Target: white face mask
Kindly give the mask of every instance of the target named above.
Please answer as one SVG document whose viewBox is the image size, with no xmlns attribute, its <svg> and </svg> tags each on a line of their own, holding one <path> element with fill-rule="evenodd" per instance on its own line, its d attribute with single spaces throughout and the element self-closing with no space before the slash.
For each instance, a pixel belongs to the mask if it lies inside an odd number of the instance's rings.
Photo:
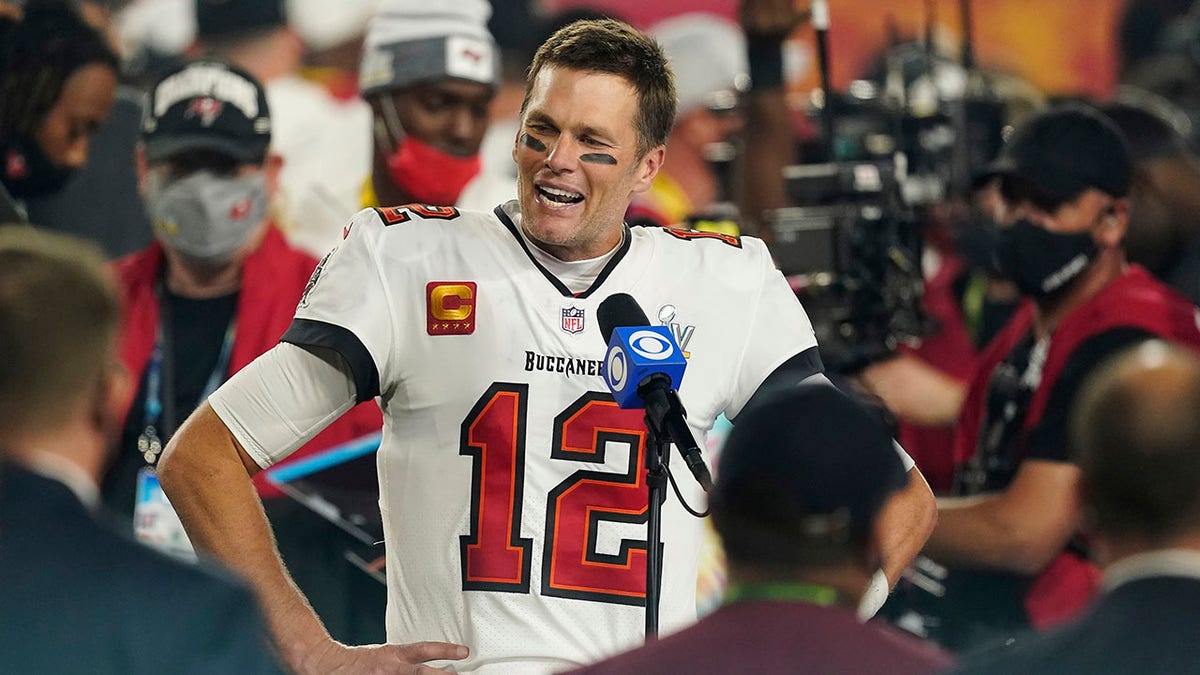
<svg viewBox="0 0 1200 675">
<path fill-rule="evenodd" d="M 170 180 L 157 171 L 150 172 L 147 182 L 146 205 L 158 240 L 165 246 L 198 260 L 217 263 L 226 261 L 247 242 L 266 216 L 268 204 L 265 176 L 260 172 L 242 176 L 222 176 L 208 170 L 200 170 L 180 178 Z"/>
</svg>

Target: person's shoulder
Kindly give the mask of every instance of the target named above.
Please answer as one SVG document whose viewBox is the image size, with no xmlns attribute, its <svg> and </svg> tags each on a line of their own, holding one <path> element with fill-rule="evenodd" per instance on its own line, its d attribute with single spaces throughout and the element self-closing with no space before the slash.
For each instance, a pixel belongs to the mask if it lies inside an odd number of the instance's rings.
<svg viewBox="0 0 1200 675">
<path fill-rule="evenodd" d="M 376 206 L 363 209 L 352 218 L 346 229 L 351 229 L 355 226 L 369 227 L 378 232 L 385 232 L 399 236 L 409 236 L 451 234 L 465 227 L 495 226 L 499 224 L 498 216 L 493 211 L 464 209 L 454 206 L 448 206 L 410 203 L 391 206 Z"/>
<path fill-rule="evenodd" d="M 343 241 L 352 240 L 358 232 L 370 239 L 376 246 L 394 256 L 410 257 L 426 255 L 429 249 L 451 243 L 480 242 L 492 236 L 497 236 L 505 230 L 505 224 L 495 212 L 462 209 L 452 206 L 441 206 L 412 203 L 397 206 L 371 207 L 358 212 L 343 229 Z"/>
<path fill-rule="evenodd" d="M 1137 305 L 1144 305 L 1148 308 L 1176 307 L 1195 308 L 1194 304 L 1184 295 L 1137 264 L 1131 264 L 1125 271 L 1081 308 L 1092 308 L 1092 311 L 1104 313 L 1125 313 L 1138 310 Z"/>
<path fill-rule="evenodd" d="M 94 557 L 98 578 L 106 578 L 118 585 L 131 584 L 148 588 L 172 588 L 172 594 L 183 594 L 190 598 L 218 600 L 222 597 L 246 597 L 249 592 L 241 582 L 228 572 L 206 561 L 190 562 L 179 560 L 146 546 L 103 520 L 103 516 L 94 520 L 83 536 L 90 540 L 92 549 L 105 552 Z"/>
<path fill-rule="evenodd" d="M 1021 673 L 1027 675 L 1057 673 L 1064 675 L 1070 673 L 1087 672 L 1078 670 L 1079 665 L 1089 660 L 1087 640 L 1080 641 L 1081 634 L 1075 630 L 1067 630 L 1044 635 L 1026 634 L 1018 637 L 1015 642 L 985 649 L 968 654 L 949 672 L 958 675 L 1006 675 L 1012 673 Z"/>
<path fill-rule="evenodd" d="M 116 276 L 119 284 L 124 285 L 130 285 L 144 278 L 155 276 L 162 257 L 161 247 L 155 242 L 142 248 L 110 261 L 109 264 Z"/>
<path fill-rule="evenodd" d="M 661 247 L 672 259 L 700 264 L 709 264 L 727 266 L 745 266 L 751 269 L 759 270 L 765 266 L 774 267 L 769 253 L 763 241 L 753 236 L 738 236 L 723 233 L 675 228 L 644 223 L 632 225 L 629 229 L 635 246 L 641 242 L 652 242 L 655 247 Z"/>
<path fill-rule="evenodd" d="M 114 523 L 113 517 L 104 511 L 90 512 L 64 486 L 6 464 L 4 468 L 4 487 L 13 493 L 5 495 L 4 505 L 10 514 L 53 522 L 40 536 L 43 550 L 30 552 L 47 567 L 58 567 L 59 563 L 86 568 L 88 573 L 61 580 L 75 586 L 78 592 L 125 597 L 142 597 L 145 604 L 169 606 L 179 594 L 200 599 L 232 595 L 243 598 L 246 592 L 243 585 L 227 572 L 203 562 L 194 564 L 171 558 L 140 543 Z M 37 531 L 23 525 L 18 529 L 14 527 L 12 534 L 32 534 Z M 171 597 L 150 589 L 172 588 Z"/>
<path fill-rule="evenodd" d="M 903 631 L 877 621 L 867 623 L 864 627 L 870 629 L 875 634 L 876 652 L 894 665 L 895 673 L 912 672 L 940 672 L 951 667 L 954 662 L 952 656 L 937 647 Z"/>
</svg>

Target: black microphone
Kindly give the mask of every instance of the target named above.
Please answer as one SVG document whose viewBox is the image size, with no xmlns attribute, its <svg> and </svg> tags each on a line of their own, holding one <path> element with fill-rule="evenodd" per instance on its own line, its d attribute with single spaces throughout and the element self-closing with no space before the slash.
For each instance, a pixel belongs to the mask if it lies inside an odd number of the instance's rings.
<svg viewBox="0 0 1200 675">
<path fill-rule="evenodd" d="M 712 478 L 686 420 L 686 413 L 676 391 L 672 386 L 672 378 L 665 363 L 662 368 L 654 368 L 660 355 L 645 359 L 638 358 L 639 347 L 635 344 L 625 344 L 621 335 L 613 336 L 616 328 L 633 328 L 652 327 L 646 315 L 633 297 L 625 293 L 617 293 L 606 298 L 598 307 L 597 318 L 605 342 L 616 347 L 629 347 L 621 361 L 630 373 L 640 376 L 636 386 L 636 397 L 625 397 L 626 401 L 635 403 L 621 407 L 644 407 L 648 426 L 661 438 L 669 439 L 676 445 L 693 476 L 706 492 L 712 488 Z M 672 349 L 680 351 L 672 336 L 667 332 L 666 337 Z M 613 379 L 607 373 L 605 380 L 611 391 L 614 386 Z M 682 373 L 681 369 L 676 372 L 676 380 Z"/>
</svg>

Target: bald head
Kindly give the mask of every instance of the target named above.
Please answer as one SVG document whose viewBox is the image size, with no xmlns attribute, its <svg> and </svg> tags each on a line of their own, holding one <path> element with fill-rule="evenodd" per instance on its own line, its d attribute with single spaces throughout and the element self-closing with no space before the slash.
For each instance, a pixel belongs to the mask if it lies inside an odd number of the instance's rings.
<svg viewBox="0 0 1200 675">
<path fill-rule="evenodd" d="M 1120 355 L 1093 376 L 1076 405 L 1072 416 L 1072 443 L 1083 478 L 1083 503 L 1097 533 L 1104 536 L 1133 537 L 1150 542 L 1162 542 L 1194 531 L 1200 534 L 1200 360 L 1194 354 L 1160 341 L 1150 341 Z"/>
</svg>

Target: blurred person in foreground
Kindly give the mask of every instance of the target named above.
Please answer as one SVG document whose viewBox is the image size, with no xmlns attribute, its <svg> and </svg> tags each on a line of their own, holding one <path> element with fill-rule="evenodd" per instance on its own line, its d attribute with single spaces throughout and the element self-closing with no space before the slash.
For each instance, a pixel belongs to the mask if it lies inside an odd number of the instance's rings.
<svg viewBox="0 0 1200 675">
<path fill-rule="evenodd" d="M 876 673 L 909 674 L 938 672 L 950 665 L 949 657 L 913 637 L 881 624 L 860 622 L 856 610 L 880 559 L 878 515 L 887 498 L 906 484 L 904 470 L 882 418 L 831 385 L 815 383 L 773 390 L 741 415 L 723 447 L 711 500 L 712 519 L 726 551 L 730 576 L 723 606 L 694 626 L 638 649 L 574 672 L 590 675 L 636 673 Z"/>
<path fill-rule="evenodd" d="M 79 240 L 22 226 L 0 226 L 0 453 L 0 586 L 0 669 L 13 673 L 133 675 L 178 672 L 222 674 L 279 672 L 252 595 L 242 585 L 204 565 L 187 565 L 148 549 L 108 527 L 96 486 L 112 439 L 120 429 L 120 410 L 129 381 L 114 352 L 120 314 L 116 291 L 98 249 Z"/>
<path fill-rule="evenodd" d="M 191 548 L 173 513 L 161 501 L 154 469 L 162 450 L 182 421 L 219 385 L 279 341 L 319 261 L 289 246 L 268 214 L 268 203 L 277 185 L 280 160 L 270 150 L 273 115 L 261 85 L 243 70 L 214 59 L 199 59 L 166 72 L 151 90 L 139 154 L 139 172 L 147 209 L 154 222 L 156 242 L 115 263 L 124 315 L 119 342 L 121 360 L 134 379 L 122 413 L 123 430 L 102 484 L 106 503 L 132 521 L 140 539 L 186 554 Z M 332 613 L 346 613 L 335 590 L 316 591 L 331 569 L 346 567 L 339 548 L 330 546 L 301 506 L 260 476 L 255 482 L 289 565 L 336 629 L 341 626 Z M 363 406 L 341 418 L 293 455 L 293 460 L 379 430 L 382 420 L 374 406 Z"/>
<path fill-rule="evenodd" d="M 1071 427 L 1072 451 L 1080 472 L 1076 495 L 1093 554 L 1104 570 L 1104 590 L 1093 606 L 1076 622 L 1051 633 L 1019 642 L 1012 648 L 976 656 L 963 663 L 962 673 L 1021 673 L 1025 675 L 1115 675 L 1129 673 L 1193 673 L 1200 662 L 1200 646 L 1195 639 L 1197 608 L 1200 604 L 1200 451 L 1200 359 L 1193 353 L 1157 340 L 1141 345 L 1113 359 L 1092 377 L 1074 408 Z"/>
<path fill-rule="evenodd" d="M 1076 494 L 1080 470 L 1068 455 L 1067 416 L 1086 379 L 1106 358 L 1140 341 L 1157 337 L 1200 349 L 1195 306 L 1140 267 L 1126 262 L 1123 240 L 1130 222 L 1129 194 L 1133 170 L 1127 144 L 1113 122 L 1085 106 L 1060 106 L 1035 115 L 1018 126 L 985 176 L 999 188 L 994 217 L 999 224 L 997 253 L 1000 269 L 1027 298 L 982 354 L 966 391 L 951 392 L 926 386 L 914 377 L 874 388 L 887 403 L 890 396 L 908 396 L 907 405 L 959 411 L 955 447 L 957 470 L 954 497 L 939 500 L 939 521 L 925 548 L 942 593 L 928 597 L 925 628 L 943 644 L 959 650 L 1007 639 L 1031 626 L 1042 630 L 1077 614 L 1097 591 L 1098 573 L 1078 532 L 1080 509 Z"/>
<path fill-rule="evenodd" d="M 0 16 L 0 101 L 5 102 L 0 107 L 0 222 L 29 222 L 26 202 L 32 198 L 56 192 L 88 161 L 90 138 L 106 119 L 116 94 L 118 61 L 105 37 L 83 19 L 73 3 L 62 0 L 34 0 L 18 11 L 10 4 Z"/>
<path fill-rule="evenodd" d="M 572 23 L 543 43 L 530 70 L 520 135 L 512 144 L 520 197 L 488 212 L 414 203 L 362 211 L 345 227 L 347 234 L 300 305 L 285 340 L 223 386 L 183 426 L 163 458 L 163 483 L 194 539 L 254 579 L 281 649 L 297 670 L 321 672 L 342 667 L 416 669 L 416 662 L 470 659 L 448 665 L 467 671 L 538 673 L 583 665 L 636 645 L 644 639 L 646 596 L 644 414 L 618 408 L 600 374 L 606 348 L 595 315 L 604 299 L 620 292 L 656 316 L 669 305 L 696 330 L 681 396 L 699 445 L 719 414 L 734 418 L 766 381 L 790 384 L 823 377 L 814 334 L 803 308 L 757 239 L 624 224 L 623 217 L 633 195 L 646 190 L 662 162 L 676 101 L 671 71 L 657 43 L 623 23 L 608 20 Z M 339 412 L 373 398 L 387 414 L 378 461 L 388 576 L 388 644 L 353 648 L 332 641 L 278 563 L 267 524 L 255 508 L 247 477 L 282 459 Z M 694 622 L 700 524 L 673 498 L 664 507 L 662 627 L 668 632 Z M 933 500 L 918 470 L 886 506 L 880 577 L 897 578 L 932 527 Z M 680 494 L 693 504 L 704 497 L 696 480 L 679 480 Z"/>
</svg>

